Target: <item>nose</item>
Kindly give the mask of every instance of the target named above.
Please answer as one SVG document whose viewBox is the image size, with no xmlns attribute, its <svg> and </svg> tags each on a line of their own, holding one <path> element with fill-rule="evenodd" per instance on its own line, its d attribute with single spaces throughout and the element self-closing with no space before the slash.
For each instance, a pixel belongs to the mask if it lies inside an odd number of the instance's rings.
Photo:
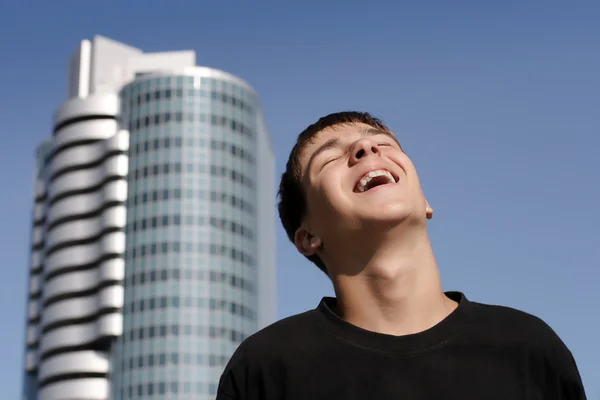
<svg viewBox="0 0 600 400">
<path fill-rule="evenodd" d="M 354 164 L 367 157 L 375 155 L 380 156 L 381 151 L 378 147 L 373 141 L 368 138 L 363 138 L 357 141 L 356 141 L 353 147 L 351 155 L 351 162 Z"/>
</svg>

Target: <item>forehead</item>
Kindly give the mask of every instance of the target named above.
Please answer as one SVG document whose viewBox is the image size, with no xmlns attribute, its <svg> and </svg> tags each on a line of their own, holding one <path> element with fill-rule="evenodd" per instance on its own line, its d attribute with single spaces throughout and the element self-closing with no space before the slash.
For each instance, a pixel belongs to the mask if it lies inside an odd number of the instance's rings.
<svg viewBox="0 0 600 400">
<path fill-rule="evenodd" d="M 346 123 L 342 124 L 339 124 L 328 127 L 320 131 L 312 137 L 311 143 L 315 143 L 327 140 L 334 137 L 338 138 L 342 138 L 351 136 L 356 135 L 364 135 L 368 131 L 383 131 L 380 129 L 364 123 Z"/>
</svg>

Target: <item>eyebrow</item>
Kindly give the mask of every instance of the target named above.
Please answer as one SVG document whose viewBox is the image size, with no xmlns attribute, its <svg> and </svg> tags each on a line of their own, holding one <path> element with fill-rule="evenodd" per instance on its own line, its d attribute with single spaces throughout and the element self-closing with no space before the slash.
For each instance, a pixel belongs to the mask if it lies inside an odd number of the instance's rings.
<svg viewBox="0 0 600 400">
<path fill-rule="evenodd" d="M 341 142 L 339 138 L 332 138 L 327 141 L 316 149 L 310 157 L 306 168 L 306 172 L 310 170 L 312 164 L 317 156 L 326 151 L 332 149 L 339 147 Z M 401 147 L 399 142 L 395 136 L 391 132 L 384 130 L 371 127 L 366 128 L 361 128 L 360 131 L 362 137 L 367 137 L 379 135 L 383 135 L 387 136 L 392 139 Z"/>
</svg>

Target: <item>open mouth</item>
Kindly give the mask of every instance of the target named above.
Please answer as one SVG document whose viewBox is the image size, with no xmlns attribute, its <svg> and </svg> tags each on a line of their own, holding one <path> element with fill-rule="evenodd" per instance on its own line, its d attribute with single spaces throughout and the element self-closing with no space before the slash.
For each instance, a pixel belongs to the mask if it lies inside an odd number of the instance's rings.
<svg viewBox="0 0 600 400">
<path fill-rule="evenodd" d="M 377 170 L 371 171 L 366 174 L 359 180 L 355 186 L 354 191 L 358 193 L 362 193 L 379 186 L 389 184 L 393 184 L 398 182 L 398 178 L 391 174 L 389 171 L 381 169 L 382 170 Z"/>
</svg>

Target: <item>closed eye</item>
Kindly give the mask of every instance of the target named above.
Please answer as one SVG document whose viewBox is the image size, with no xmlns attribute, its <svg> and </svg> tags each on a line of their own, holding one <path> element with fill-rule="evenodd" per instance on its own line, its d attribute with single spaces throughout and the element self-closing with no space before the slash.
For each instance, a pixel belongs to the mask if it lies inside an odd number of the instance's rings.
<svg viewBox="0 0 600 400">
<path fill-rule="evenodd" d="M 330 159 L 325 162 L 322 166 L 322 168 L 326 166 L 328 164 L 338 159 L 339 159 L 339 157 L 335 157 L 335 158 Z"/>
</svg>

